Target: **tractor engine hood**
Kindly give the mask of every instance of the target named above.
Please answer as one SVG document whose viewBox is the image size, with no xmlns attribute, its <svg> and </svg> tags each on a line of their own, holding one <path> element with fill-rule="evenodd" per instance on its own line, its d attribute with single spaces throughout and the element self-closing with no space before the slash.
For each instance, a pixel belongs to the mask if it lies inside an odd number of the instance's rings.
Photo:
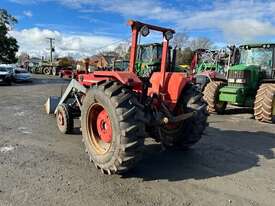
<svg viewBox="0 0 275 206">
<path fill-rule="evenodd" d="M 239 64 L 237 65 L 231 66 L 228 71 L 230 72 L 231 71 L 247 71 L 260 70 L 260 66 L 256 65 L 249 65 L 243 64 Z"/>
</svg>

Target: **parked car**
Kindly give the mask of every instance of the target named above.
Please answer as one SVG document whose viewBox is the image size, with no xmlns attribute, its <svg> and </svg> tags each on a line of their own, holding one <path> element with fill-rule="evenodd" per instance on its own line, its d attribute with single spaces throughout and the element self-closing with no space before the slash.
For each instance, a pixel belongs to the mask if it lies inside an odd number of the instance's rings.
<svg viewBox="0 0 275 206">
<path fill-rule="evenodd" d="M 9 66 L 4 65 L 0 65 L 0 83 L 3 84 L 11 85 L 12 81 L 13 73 L 13 68 Z"/>
<path fill-rule="evenodd" d="M 16 68 L 15 70 L 14 68 L 13 79 L 16 82 L 24 82 L 31 81 L 32 77 L 30 73 L 31 72 L 26 71 L 28 70 L 20 69 Z"/>
</svg>

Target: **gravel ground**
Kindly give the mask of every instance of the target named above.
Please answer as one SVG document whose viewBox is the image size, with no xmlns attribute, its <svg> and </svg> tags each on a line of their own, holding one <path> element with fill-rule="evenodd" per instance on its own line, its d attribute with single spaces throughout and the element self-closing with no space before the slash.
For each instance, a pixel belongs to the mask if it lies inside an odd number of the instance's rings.
<svg viewBox="0 0 275 206">
<path fill-rule="evenodd" d="M 160 145 L 149 139 L 146 143 L 144 158 L 134 170 L 123 176 L 116 175 L 108 176 L 101 174 L 88 160 L 79 134 L 71 135 L 63 135 L 58 131 L 54 118 L 45 114 L 43 105 L 49 95 L 59 95 L 61 86 L 65 88 L 68 81 L 39 75 L 35 75 L 33 83 L 0 87 L 0 206 L 35 205 L 128 205 L 177 205 L 192 206 L 203 205 L 208 206 L 247 205 L 263 205 L 268 206 L 275 205 L 275 129 L 274 125 L 259 123 L 252 119 L 252 115 L 248 113 L 237 114 L 238 109 L 230 109 L 225 116 L 209 116 L 209 126 L 203 139 L 191 150 L 184 152 L 162 151 Z"/>
</svg>

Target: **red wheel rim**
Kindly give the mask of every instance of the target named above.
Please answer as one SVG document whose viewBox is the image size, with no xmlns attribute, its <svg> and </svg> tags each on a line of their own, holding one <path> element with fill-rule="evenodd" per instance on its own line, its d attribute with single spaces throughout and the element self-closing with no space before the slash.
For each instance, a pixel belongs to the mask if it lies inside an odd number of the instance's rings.
<svg viewBox="0 0 275 206">
<path fill-rule="evenodd" d="M 112 139 L 112 131 L 111 122 L 109 118 L 108 114 L 104 108 L 98 115 L 97 120 L 97 130 L 100 137 L 102 141 L 104 141 L 106 143 L 110 143 Z"/>
<path fill-rule="evenodd" d="M 57 115 L 58 119 L 57 117 L 59 125 L 64 126 L 64 121 L 65 123 L 64 118 L 64 117 L 62 113 L 63 112 L 58 111 L 58 115 L 57 113 L 58 117 Z"/>
<path fill-rule="evenodd" d="M 89 138 L 91 146 L 93 147 L 96 153 L 100 154 L 104 154 L 109 151 L 110 148 L 112 143 L 112 124 L 108 113 L 103 106 L 97 103 L 94 104 L 90 106 L 88 113 L 87 120 L 88 126 L 87 124 Z"/>
</svg>

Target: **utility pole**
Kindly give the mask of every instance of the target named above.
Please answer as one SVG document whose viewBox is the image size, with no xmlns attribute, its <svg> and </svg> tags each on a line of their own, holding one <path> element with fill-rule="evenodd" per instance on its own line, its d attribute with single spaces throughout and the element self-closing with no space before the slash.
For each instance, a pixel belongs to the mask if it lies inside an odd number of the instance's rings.
<svg viewBox="0 0 275 206">
<path fill-rule="evenodd" d="M 52 38 L 48 37 L 50 38 L 46 38 L 49 40 L 50 44 L 50 61 L 52 64 L 53 60 L 53 54 L 52 54 L 55 50 L 53 46 L 53 41 L 56 39 Z"/>
</svg>

